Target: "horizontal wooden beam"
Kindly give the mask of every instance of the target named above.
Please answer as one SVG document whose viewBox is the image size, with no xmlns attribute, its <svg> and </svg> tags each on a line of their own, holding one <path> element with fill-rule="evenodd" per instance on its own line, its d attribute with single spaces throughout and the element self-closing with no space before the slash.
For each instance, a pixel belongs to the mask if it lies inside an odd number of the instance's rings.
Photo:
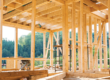
<svg viewBox="0 0 110 80">
<path fill-rule="evenodd" d="M 2 60 L 31 60 L 31 58 L 2 58 Z M 35 58 L 36 61 L 41 61 L 48 60 L 50 59 L 39 58 Z"/>
<path fill-rule="evenodd" d="M 96 1 L 100 2 L 107 7 L 108 7 L 108 0 L 98 0 Z"/>
<path fill-rule="evenodd" d="M 13 27 L 16 28 L 28 30 L 31 30 L 31 26 L 27 26 L 15 23 L 11 23 L 11 22 L 4 21 L 3 24 L 5 26 Z M 42 28 L 37 28 L 36 26 L 35 31 L 38 32 L 43 32 L 41 33 L 46 32 L 51 32 L 51 30 L 44 29 Z"/>
<path fill-rule="evenodd" d="M 62 0 L 51 0 L 51 1 L 56 3 L 60 5 L 64 5 L 64 1 Z"/>
</svg>

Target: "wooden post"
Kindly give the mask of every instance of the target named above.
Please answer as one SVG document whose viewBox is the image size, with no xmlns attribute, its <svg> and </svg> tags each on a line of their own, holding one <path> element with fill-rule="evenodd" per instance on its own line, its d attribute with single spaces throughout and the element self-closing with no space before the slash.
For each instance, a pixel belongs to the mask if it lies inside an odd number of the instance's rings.
<svg viewBox="0 0 110 80">
<path fill-rule="evenodd" d="M 3 21 L 2 23 L 3 15 L 3 0 L 0 0 L 0 73 L 2 70 L 2 25 Z"/>
<path fill-rule="evenodd" d="M 45 59 L 43 63 L 43 68 L 46 68 L 46 58 L 47 60 L 46 55 L 46 33 L 43 33 L 43 58 Z"/>
<path fill-rule="evenodd" d="M 104 69 L 107 69 L 108 67 L 107 62 L 108 64 L 107 55 L 107 38 L 106 25 L 104 21 L 104 27 L 103 34 L 103 38 L 104 50 Z"/>
<path fill-rule="evenodd" d="M 59 32 L 57 32 L 57 45 L 59 45 Z M 57 48 L 57 56 L 59 56 L 59 48 Z M 57 61 L 59 61 L 59 57 L 57 57 Z M 57 66 L 59 66 L 59 62 L 57 62 Z"/>
<path fill-rule="evenodd" d="M 89 68 L 91 71 L 93 67 L 92 63 L 93 65 L 93 59 L 92 46 L 92 19 L 90 15 L 89 18 L 89 42 L 88 40 L 89 44 Z"/>
<path fill-rule="evenodd" d="M 83 40 L 83 0 L 80 0 L 80 35 L 81 43 L 80 47 L 81 49 L 81 64 L 80 62 L 81 66 L 81 71 L 83 74 L 84 70 L 84 54 L 83 49 L 84 45 Z"/>
<path fill-rule="evenodd" d="M 75 32 L 76 34 L 75 25 L 75 0 L 74 0 L 72 6 L 72 72 L 76 72 L 76 35 Z"/>
<path fill-rule="evenodd" d="M 93 61 L 93 66 L 95 63 L 95 69 L 98 70 L 98 56 L 97 52 L 98 54 L 97 49 L 97 44 L 96 46 L 97 42 L 97 20 L 98 19 L 94 18 L 94 35 L 95 41 L 94 39 L 95 49 L 95 54 L 97 54 L 95 58 L 96 58 L 95 61 L 94 63 Z M 95 55 L 94 54 L 94 56 L 95 56 Z"/>
<path fill-rule="evenodd" d="M 18 56 L 18 28 L 15 28 L 15 47 L 14 58 L 17 58 Z M 14 60 L 14 68 L 17 68 L 17 60 Z"/>
<path fill-rule="evenodd" d="M 50 35 L 50 66 L 53 66 L 53 32 L 51 32 Z"/>
<path fill-rule="evenodd" d="M 88 69 L 87 65 L 88 67 L 87 62 L 87 32 L 86 19 L 87 15 L 85 13 L 84 15 L 84 27 L 83 25 L 84 31 L 84 70 L 87 70 Z"/>
<path fill-rule="evenodd" d="M 101 20 L 99 20 L 99 34 L 100 34 L 101 34 L 101 36 L 99 35 L 100 38 L 101 38 L 100 41 L 99 51 L 100 57 L 100 69 L 102 69 L 102 32 L 100 31 L 102 31 L 101 28 L 102 30 Z"/>
<path fill-rule="evenodd" d="M 78 61 L 79 67 L 79 71 L 81 71 L 81 48 L 79 46 L 81 46 L 81 45 L 80 41 L 81 43 L 80 35 L 80 12 L 78 12 L 78 43 L 79 41 L 78 47 Z"/>
<path fill-rule="evenodd" d="M 109 26 L 109 46 L 110 46 L 110 0 L 108 0 L 108 26 Z M 110 47 L 109 47 L 109 57 L 110 57 Z M 109 60 L 110 61 L 110 59 Z M 109 63 L 110 63 L 110 62 Z M 109 65 L 110 65 L 110 64 Z M 109 67 L 110 67 L 110 66 Z"/>
<path fill-rule="evenodd" d="M 63 34 L 63 72 L 68 72 L 68 5 L 66 3 L 62 6 L 63 10 L 63 16 L 62 14 L 63 20 L 63 24 L 62 22 L 63 28 L 62 27 Z"/>
<path fill-rule="evenodd" d="M 94 43 L 97 44 L 97 20 L 98 19 L 94 18 Z"/>
<path fill-rule="evenodd" d="M 31 70 L 34 70 L 35 56 L 35 28 L 36 14 L 36 0 L 32 0 L 32 20 L 31 33 L 32 31 L 31 36 Z"/>
</svg>

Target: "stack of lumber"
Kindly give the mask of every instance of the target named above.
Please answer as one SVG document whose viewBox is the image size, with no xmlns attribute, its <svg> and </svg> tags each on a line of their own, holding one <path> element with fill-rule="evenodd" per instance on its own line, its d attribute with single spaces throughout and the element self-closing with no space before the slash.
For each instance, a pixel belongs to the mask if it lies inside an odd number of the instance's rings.
<svg viewBox="0 0 110 80">
<path fill-rule="evenodd" d="M 25 78 L 29 78 L 33 76 L 37 76 L 35 77 L 38 78 L 47 77 L 48 75 L 48 71 L 46 70 L 38 70 L 34 71 L 23 71 L 9 72 L 0 72 L 0 80 L 23 80 Z"/>
</svg>

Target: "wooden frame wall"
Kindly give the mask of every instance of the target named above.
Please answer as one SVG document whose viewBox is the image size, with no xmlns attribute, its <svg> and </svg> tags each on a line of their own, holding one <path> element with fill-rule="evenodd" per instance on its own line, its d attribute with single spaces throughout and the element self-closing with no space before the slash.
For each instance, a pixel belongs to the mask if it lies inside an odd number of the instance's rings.
<svg viewBox="0 0 110 80">
<path fill-rule="evenodd" d="M 53 66 L 53 37 L 54 37 L 57 43 L 57 45 L 59 45 L 58 41 L 59 41 L 58 31 L 63 31 L 63 70 L 64 72 L 68 72 L 69 66 L 69 62 L 68 64 L 69 58 L 68 59 L 69 51 L 68 46 L 69 42 L 68 31 L 70 28 L 72 29 L 72 37 L 71 42 L 72 40 L 72 54 L 73 52 L 72 59 L 72 72 L 77 72 L 76 69 L 76 43 L 78 43 L 78 50 L 79 66 L 79 71 L 83 73 L 87 71 L 88 69 L 87 56 L 87 52 L 84 51 L 87 51 L 87 44 L 89 47 L 89 70 L 93 70 L 94 68 L 93 69 L 94 65 L 96 70 L 98 69 L 98 61 L 97 63 L 98 58 L 97 54 L 99 48 L 100 56 L 100 66 L 102 70 L 102 47 L 104 47 L 104 68 L 107 68 L 107 41 L 106 37 L 107 37 L 106 33 L 105 20 L 105 16 L 102 15 L 102 19 L 98 16 L 91 14 L 88 7 L 86 5 L 87 10 L 85 9 L 85 5 L 82 4 L 84 3 L 89 4 L 97 9 L 100 9 L 95 4 L 93 5 L 90 4 L 90 2 L 86 2 L 85 0 L 80 0 L 80 3 L 77 4 L 81 6 L 80 7 L 75 5 L 75 3 L 78 1 L 74 0 L 69 2 L 67 1 L 61 2 L 60 5 L 62 6 L 62 10 L 61 11 L 63 15 L 62 16 L 63 21 L 62 22 L 62 23 L 58 25 L 62 25 L 62 29 L 54 30 L 49 30 L 37 28 L 34 26 L 36 26 L 35 21 L 36 23 L 36 17 L 42 15 L 36 15 L 36 0 L 32 0 L 32 15 L 30 18 L 32 17 L 32 22 L 31 27 L 22 25 L 23 27 L 23 29 L 27 29 L 32 31 L 31 42 L 31 58 L 23 58 L 21 59 L 27 60 L 31 60 L 31 70 L 34 70 L 34 64 L 35 60 L 40 60 L 44 61 L 44 69 L 46 66 L 46 62 L 49 49 L 50 50 L 50 60 L 50 65 Z M 43 32 L 43 44 L 44 42 L 43 49 L 44 57 L 39 59 L 35 58 L 35 31 Z M 15 28 L 16 26 L 15 50 L 15 54 L 14 58 L 10 58 L 10 59 L 15 60 L 15 68 L 17 68 L 16 61 L 17 60 L 22 60 L 17 57 L 18 53 L 17 45 L 18 43 L 18 28 L 22 28 L 20 24 L 15 25 L 15 23 L 12 23 L 4 21 L 3 23 L 6 23 L 6 25 L 14 25 Z M 8 58 L 2 58 L 2 30 L 3 8 L 3 4 L 0 4 L 0 17 L 1 15 L 0 22 L 0 61 L 4 60 L 8 60 Z M 110 1 L 108 0 L 108 19 L 109 25 L 110 23 Z M 68 20 L 69 18 L 69 11 L 68 11 L 71 7 L 72 12 L 71 13 L 72 15 L 71 26 L 70 25 Z M 92 42 L 92 26 L 94 23 L 94 28 L 95 40 L 93 44 Z M 46 48 L 46 39 L 45 41 L 46 36 L 46 32 L 50 32 L 48 43 Z M 103 36 L 105 46 L 102 45 L 101 37 L 103 31 L 104 38 Z M 9 14 L 4 16 L 4 20 L 5 20 L 12 17 L 14 15 L 9 16 Z M 89 32 L 88 44 L 87 42 L 87 26 L 89 26 Z M 76 31 L 75 33 L 76 28 L 77 27 L 78 27 L 78 42 L 76 40 Z M 95 47 L 95 53 L 93 58 L 92 50 L 94 45 Z M 99 31 L 97 34 L 97 24 L 99 24 Z M 55 31 L 57 31 L 57 38 L 55 37 L 54 32 Z M 62 51 L 61 48 L 59 48 L 57 49 L 57 53 L 58 55 L 58 50 Z M 78 16 L 76 19 L 76 10 L 78 12 Z M 48 1 L 47 1 L 42 4 L 41 5 L 49 3 Z M 68 4 L 71 2 L 72 3 L 72 7 Z M 0 3 L 3 3 L 3 0 L 0 0 Z M 76 20 L 78 23 L 78 24 L 76 27 Z M 87 23 L 87 18 L 90 21 L 88 22 Z M 2 71 L 2 69 L 0 66 L 0 71 Z M 110 31 L 110 25 L 109 26 L 109 33 Z M 54 0 L 58 4 L 59 4 L 58 2 Z M 1 62 L 0 62 L 1 65 L 3 63 Z M 93 19 L 94 17 L 94 21 L 93 23 Z M 49 46 L 50 44 L 50 49 Z M 110 52 L 110 47 L 109 50 Z M 95 11 L 94 13 L 96 13 Z M 77 20 L 78 18 L 78 22 Z M 102 22 L 102 26 L 101 24 Z M 48 27 L 50 27 L 49 25 Z M 110 37 L 110 35 L 108 36 Z M 97 39 L 98 37 L 98 41 Z M 110 38 L 109 39 L 110 42 Z M 110 46 L 110 43 L 109 44 Z"/>
</svg>

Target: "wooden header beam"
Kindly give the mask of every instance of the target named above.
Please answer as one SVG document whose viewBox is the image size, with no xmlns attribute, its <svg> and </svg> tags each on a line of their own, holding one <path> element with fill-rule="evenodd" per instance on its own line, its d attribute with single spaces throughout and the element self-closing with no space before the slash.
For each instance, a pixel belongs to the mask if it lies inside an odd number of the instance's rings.
<svg viewBox="0 0 110 80">
<path fill-rule="evenodd" d="M 31 26 L 27 26 L 15 23 L 7 22 L 8 21 L 3 21 L 3 26 L 15 27 L 16 28 L 28 30 L 31 30 Z M 43 32 L 41 33 L 46 32 L 51 32 L 51 30 L 50 30 L 39 28 L 36 27 L 35 30 L 37 32 Z"/>
<path fill-rule="evenodd" d="M 31 58 L 2 58 L 2 60 L 31 60 Z M 49 59 L 41 58 L 35 58 L 35 60 L 40 61 L 48 60 Z"/>
</svg>

